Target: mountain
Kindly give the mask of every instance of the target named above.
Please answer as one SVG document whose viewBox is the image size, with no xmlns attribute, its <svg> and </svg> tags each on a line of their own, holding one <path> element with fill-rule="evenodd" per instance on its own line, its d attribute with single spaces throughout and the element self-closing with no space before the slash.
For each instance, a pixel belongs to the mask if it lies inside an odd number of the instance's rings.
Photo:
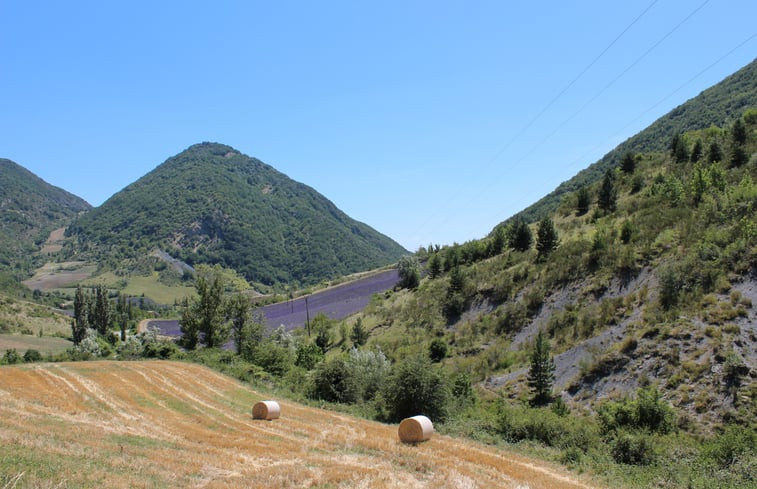
<svg viewBox="0 0 757 489">
<path fill-rule="evenodd" d="M 626 152 L 650 152 L 667 150 L 674 135 L 688 131 L 705 129 L 711 126 L 725 126 L 741 115 L 745 108 L 757 105 L 757 59 L 751 63 L 717 84 L 705 90 L 695 97 L 680 105 L 661 117 L 648 127 L 619 145 L 598 161 L 581 171 L 572 178 L 560 184 L 556 189 L 539 200 L 505 221 L 521 218 L 528 222 L 535 222 L 556 209 L 564 196 L 584 186 L 598 181 L 607 169 L 617 166 Z"/>
<path fill-rule="evenodd" d="M 249 281 L 267 285 L 297 281 L 303 284 L 386 265 L 395 261 L 406 252 L 400 245 L 366 225 L 352 219 L 312 188 L 292 180 L 268 165 L 223 144 L 204 143 L 193 146 L 168 160 L 106 201 L 103 205 L 80 217 L 69 228 L 68 233 L 100 261 L 132 259 L 158 248 L 191 265 L 202 263 L 220 264 L 238 271 Z"/>
<path fill-rule="evenodd" d="M 757 417 L 757 145 L 757 103 L 743 107 L 744 94 L 755 89 L 755 64 L 702 95 L 682 111 L 691 121 L 715 118 L 707 98 L 717 93 L 719 107 L 741 107 L 741 111 L 716 116 L 730 123 L 681 133 L 681 154 L 651 140 L 649 128 L 625 143 L 623 148 L 646 147 L 599 181 L 585 184 L 590 200 L 583 209 L 576 198 L 564 199 L 536 225 L 507 224 L 485 239 L 423 252 L 428 273 L 418 288 L 380 298 L 359 316 L 363 326 L 373 330 L 368 345 L 376 345 L 393 360 L 412 354 L 436 355 L 451 373 L 466 372 L 486 391 L 525 402 L 531 395 L 526 379 L 535 338 L 540 331 L 551 342 L 555 365 L 555 391 L 568 404 L 596 412 L 604 400 L 633 396 L 638 389 L 654 386 L 692 428 L 708 430 L 732 423 L 751 424 Z M 732 88 L 745 73 L 752 73 L 748 91 Z M 555 249 L 539 246 L 556 233 Z M 596 197 L 603 194 L 610 203 L 601 208 Z M 533 241 L 519 239 L 524 233 L 533 237 Z M 727 98 L 723 86 L 734 89 Z"/>
<path fill-rule="evenodd" d="M 0 267 L 25 269 L 31 254 L 39 250 L 39 245 L 43 243 L 53 229 L 63 226 L 78 213 L 90 209 L 90 205 L 82 199 L 48 183 L 21 166 L 8 159 L 0 159 Z"/>
</svg>

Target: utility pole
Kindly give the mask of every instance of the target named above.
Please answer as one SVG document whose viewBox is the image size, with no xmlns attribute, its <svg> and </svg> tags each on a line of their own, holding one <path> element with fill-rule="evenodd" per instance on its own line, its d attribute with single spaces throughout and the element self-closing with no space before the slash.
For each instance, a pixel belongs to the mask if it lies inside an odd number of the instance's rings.
<svg viewBox="0 0 757 489">
<path fill-rule="evenodd" d="M 305 297 L 306 311 L 307 327 L 308 333 L 308 337 L 312 336 L 311 335 L 310 325 L 309 318 L 309 311 L 308 302 L 308 298 L 307 296 Z"/>
</svg>

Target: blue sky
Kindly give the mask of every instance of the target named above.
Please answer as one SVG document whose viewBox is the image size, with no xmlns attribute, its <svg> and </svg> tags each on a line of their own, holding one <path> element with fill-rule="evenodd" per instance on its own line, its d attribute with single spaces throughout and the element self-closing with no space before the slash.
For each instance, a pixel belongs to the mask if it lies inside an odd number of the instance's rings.
<svg viewBox="0 0 757 489">
<path fill-rule="evenodd" d="M 414 250 L 429 243 L 463 242 L 486 235 L 494 225 L 530 204 L 671 109 L 752 61 L 757 53 L 757 3 L 752 0 L 520 2 L 496 1 L 269 2 L 0 1 L 0 156 L 11 159 L 47 180 L 97 205 L 174 154 L 200 141 L 225 143 L 316 189 L 349 214 Z"/>
</svg>

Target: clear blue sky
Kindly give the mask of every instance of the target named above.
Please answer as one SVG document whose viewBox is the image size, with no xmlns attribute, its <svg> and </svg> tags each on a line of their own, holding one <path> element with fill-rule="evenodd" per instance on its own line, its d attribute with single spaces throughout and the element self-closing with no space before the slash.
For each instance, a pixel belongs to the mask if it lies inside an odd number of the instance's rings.
<svg viewBox="0 0 757 489">
<path fill-rule="evenodd" d="M 757 54 L 757 36 L 738 47 L 757 32 L 757 2 L 752 0 L 520 2 L 506 1 L 257 2 L 67 1 L 1 0 L 0 5 L 0 156 L 11 159 L 47 180 L 97 205 L 171 156 L 200 141 L 226 143 L 317 189 L 343 210 L 415 251 L 420 244 L 461 242 L 484 236 L 498 223 L 533 202 L 674 107 L 752 61 Z"/>
</svg>

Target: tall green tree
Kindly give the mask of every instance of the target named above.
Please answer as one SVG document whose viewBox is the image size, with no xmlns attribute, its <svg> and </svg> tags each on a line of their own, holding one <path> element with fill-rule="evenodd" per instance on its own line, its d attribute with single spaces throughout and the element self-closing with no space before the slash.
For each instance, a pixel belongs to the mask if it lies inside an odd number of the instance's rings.
<svg viewBox="0 0 757 489">
<path fill-rule="evenodd" d="M 591 196 L 589 191 L 587 187 L 583 186 L 577 191 L 576 196 L 576 209 L 577 215 L 581 216 L 587 213 L 591 205 Z"/>
<path fill-rule="evenodd" d="M 735 122 L 732 127 L 731 131 L 731 135 L 733 144 L 738 146 L 742 146 L 746 143 L 747 137 L 747 133 L 745 125 L 740 117 Z"/>
<path fill-rule="evenodd" d="M 636 157 L 633 152 L 628 151 L 622 157 L 620 166 L 622 171 L 625 173 L 630 174 L 634 172 L 636 167 Z"/>
<path fill-rule="evenodd" d="M 599 208 L 607 212 L 614 212 L 617 207 L 617 189 L 615 185 L 615 180 L 614 175 L 611 169 L 609 169 L 605 172 L 598 196 L 598 201 L 597 201 Z"/>
<path fill-rule="evenodd" d="M 711 164 L 723 161 L 723 152 L 721 147 L 719 143 L 714 139 L 710 144 L 708 151 L 708 162 Z"/>
<path fill-rule="evenodd" d="M 688 145 L 683 135 L 679 133 L 676 133 L 673 138 L 670 146 L 671 154 L 675 162 L 679 163 L 683 163 L 689 160 L 689 156 Z"/>
<path fill-rule="evenodd" d="M 430 258 L 428 264 L 429 271 L 429 275 L 432 279 L 437 277 L 441 274 L 442 270 L 442 261 L 439 253 L 433 253 Z"/>
<path fill-rule="evenodd" d="M 94 309 L 93 311 L 94 319 L 93 325 L 100 335 L 105 335 L 110 327 L 111 322 L 110 305 L 108 300 L 107 291 L 104 286 L 99 286 L 96 288 Z"/>
<path fill-rule="evenodd" d="M 364 327 L 362 323 L 362 318 L 358 318 L 353 326 L 350 336 L 351 341 L 353 342 L 353 346 L 356 347 L 363 346 L 367 341 L 369 336 L 368 332 Z"/>
<path fill-rule="evenodd" d="M 245 334 L 251 320 L 251 307 L 250 300 L 241 293 L 237 293 L 228 300 L 226 307 L 228 316 L 231 323 L 231 336 L 234 341 L 237 354 L 241 354 L 245 338 Z"/>
<path fill-rule="evenodd" d="M 182 335 L 180 341 L 181 345 L 188 350 L 192 350 L 196 349 L 199 343 L 199 317 L 197 313 L 196 301 L 189 302 L 185 297 L 183 304 L 182 313 L 179 322 Z"/>
<path fill-rule="evenodd" d="M 509 243 L 510 247 L 517 251 L 527 251 L 531 246 L 533 242 L 533 236 L 529 226 L 523 219 L 517 219 L 513 224 L 510 231 L 510 236 Z"/>
<path fill-rule="evenodd" d="M 555 249 L 556 249 L 559 243 L 559 238 L 552 220 L 546 215 L 539 223 L 537 231 L 537 240 L 536 247 L 538 252 L 538 256 L 541 260 L 545 258 Z"/>
<path fill-rule="evenodd" d="M 697 163 L 702 157 L 704 153 L 703 143 L 701 139 L 697 139 L 692 150 L 690 157 L 690 161 L 693 163 Z"/>
<path fill-rule="evenodd" d="M 85 337 L 88 326 L 87 309 L 87 299 L 81 287 L 82 286 L 77 286 L 74 299 L 74 318 L 72 322 L 72 335 L 73 343 L 78 345 Z"/>
<path fill-rule="evenodd" d="M 495 230 L 494 229 L 494 234 L 491 242 L 491 246 L 489 256 L 496 256 L 502 252 L 507 242 L 506 230 L 505 230 L 504 226 L 497 226 Z"/>
<path fill-rule="evenodd" d="M 537 335 L 531 357 L 528 375 L 528 383 L 532 392 L 531 404 L 535 406 L 543 406 L 549 404 L 552 399 L 552 388 L 554 380 L 554 375 L 555 365 L 550 353 L 550 346 L 548 340 L 540 329 Z"/>
<path fill-rule="evenodd" d="M 194 284 L 199 298 L 186 303 L 180 322 L 183 337 L 183 343 L 186 348 L 191 349 L 196 348 L 198 340 L 210 348 L 221 346 L 229 337 L 229 327 L 226 319 L 223 294 L 224 288 L 224 280 L 221 270 L 209 267 L 198 267 Z"/>
</svg>

